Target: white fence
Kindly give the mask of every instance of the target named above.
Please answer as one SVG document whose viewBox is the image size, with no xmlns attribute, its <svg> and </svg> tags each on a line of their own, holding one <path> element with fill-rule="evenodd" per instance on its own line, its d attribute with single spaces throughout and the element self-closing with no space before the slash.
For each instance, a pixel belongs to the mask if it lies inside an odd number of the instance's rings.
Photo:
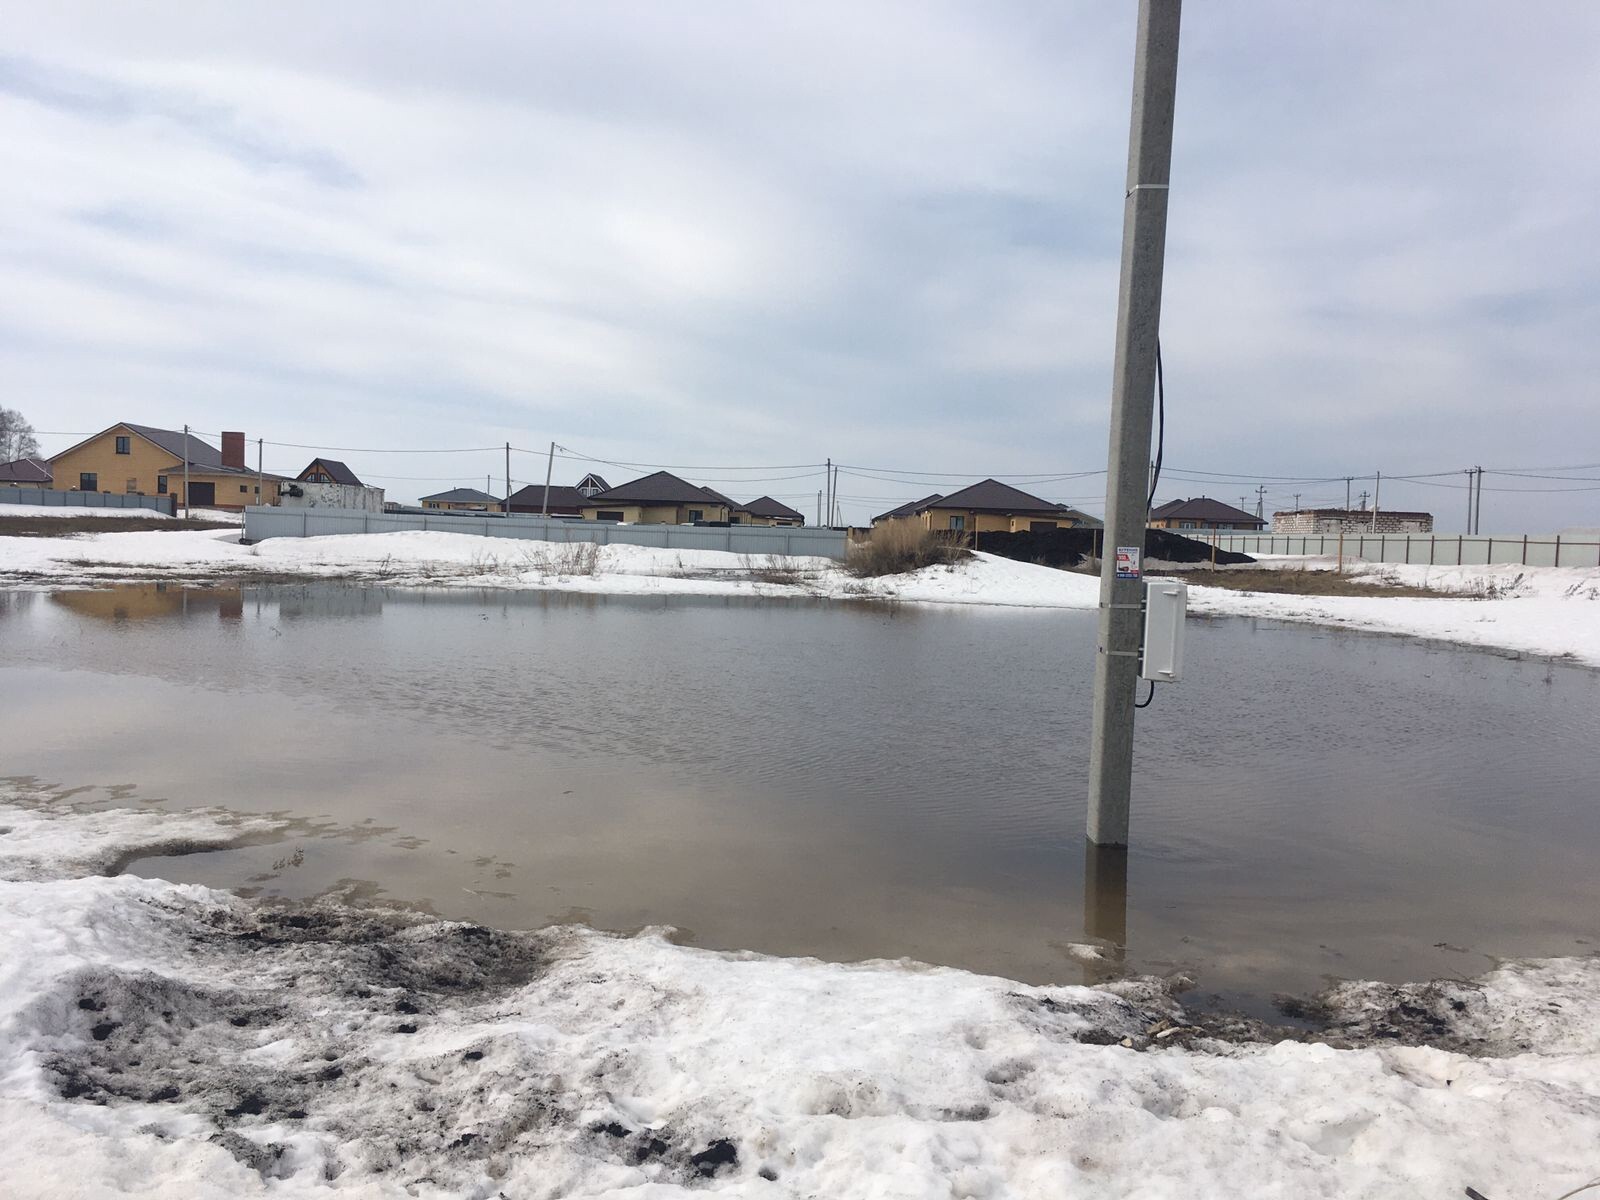
<svg viewBox="0 0 1600 1200">
<path fill-rule="evenodd" d="M 1535 566 L 1600 567 L 1600 540 L 1589 538 L 1575 539 L 1554 535 L 1322 534 L 1245 534 L 1222 532 L 1183 531 L 1185 536 L 1228 550 L 1254 555 L 1302 555 L 1337 556 L 1374 562 L 1432 565 L 1470 565 L 1511 564 Z"/>
<path fill-rule="evenodd" d="M 637 545 L 657 548 L 718 550 L 742 554 L 820 556 L 842 561 L 846 553 L 845 531 L 811 527 L 656 525 L 621 525 L 591 521 L 550 519 L 536 516 L 487 516 L 465 513 L 378 513 L 327 508 L 287 509 L 276 507 L 250 507 L 245 510 L 243 536 L 248 543 L 275 537 L 302 537 L 407 531 L 431 531 L 539 541 Z"/>
<path fill-rule="evenodd" d="M 0 487 L 0 504 L 14 504 L 61 508 L 110 508 L 125 509 L 140 508 L 175 516 L 176 509 L 175 496 L 154 496 L 92 491 L 59 491 L 51 489 Z"/>
</svg>

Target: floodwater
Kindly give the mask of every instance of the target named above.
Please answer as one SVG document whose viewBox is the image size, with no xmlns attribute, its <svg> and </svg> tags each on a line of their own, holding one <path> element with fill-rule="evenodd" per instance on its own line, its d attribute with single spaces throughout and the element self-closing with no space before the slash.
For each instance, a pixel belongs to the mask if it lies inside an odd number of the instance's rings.
<svg viewBox="0 0 1600 1200">
<path fill-rule="evenodd" d="M 298 823 L 272 844 L 134 863 L 139 873 L 288 897 L 356 893 L 509 928 L 576 920 L 616 930 L 670 924 L 691 944 L 844 960 L 902 956 L 1044 983 L 1077 982 L 1115 968 L 1187 975 L 1229 1004 L 1318 987 L 1327 977 L 1410 978 L 1479 972 L 1495 957 L 1587 952 L 1600 908 L 1600 672 L 1394 639 L 1241 619 L 1191 621 L 1185 679 L 1140 713 L 1132 850 L 1125 858 L 1087 856 L 1082 834 L 1094 631 L 1092 613 L 789 601 L 651 600 L 505 592 L 406 592 L 332 585 L 235 589 L 148 585 L 87 592 L 0 594 L 0 774 L 133 802 L 285 813 Z"/>
</svg>

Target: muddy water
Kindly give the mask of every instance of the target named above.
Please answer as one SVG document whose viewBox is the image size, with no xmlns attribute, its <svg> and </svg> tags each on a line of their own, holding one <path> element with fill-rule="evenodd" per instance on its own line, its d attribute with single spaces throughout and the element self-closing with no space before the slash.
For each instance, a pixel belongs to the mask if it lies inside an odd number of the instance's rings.
<svg viewBox="0 0 1600 1200">
<path fill-rule="evenodd" d="M 1316 987 L 1325 976 L 1403 978 L 1478 971 L 1493 956 L 1585 952 L 1600 908 L 1599 672 L 1396 640 L 1234 619 L 1191 623 L 1187 679 L 1141 714 L 1134 847 L 1125 861 L 1086 858 L 1082 837 L 1093 617 L 1061 612 L 389 591 L 333 586 L 191 590 L 150 586 L 89 593 L 0 594 L 0 774 L 145 803 L 287 813 L 300 823 L 277 843 L 134 864 L 138 872 L 294 898 L 353 890 L 509 928 L 576 919 L 619 930 L 666 923 L 697 944 L 843 959 L 904 956 L 1046 982 L 1074 982 L 1107 968 L 1084 960 L 1085 942 L 1134 970 L 1184 971 L 1228 998 Z"/>
</svg>

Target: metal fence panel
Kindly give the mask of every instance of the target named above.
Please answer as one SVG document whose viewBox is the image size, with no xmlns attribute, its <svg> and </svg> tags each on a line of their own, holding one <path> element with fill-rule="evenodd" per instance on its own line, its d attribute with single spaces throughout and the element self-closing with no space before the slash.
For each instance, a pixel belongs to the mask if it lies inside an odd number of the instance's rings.
<svg viewBox="0 0 1600 1200">
<path fill-rule="evenodd" d="M 1310 535 L 1237 534 L 1222 532 L 1187 531 L 1185 535 L 1209 545 L 1214 541 L 1218 549 L 1254 555 L 1269 554 L 1334 556 L 1342 552 L 1347 560 L 1441 566 L 1522 565 L 1531 566 L 1600 567 L 1600 541 L 1565 539 L 1558 535 L 1513 534 L 1509 535 L 1373 534 L 1354 533 Z"/>
<path fill-rule="evenodd" d="M 175 516 L 176 502 L 173 496 L 154 496 L 104 492 L 60 491 L 52 489 L 0 487 L 0 504 L 12 504 L 67 508 L 89 508 L 144 509 Z"/>
<path fill-rule="evenodd" d="M 488 517 L 457 513 L 417 514 L 375 513 L 330 508 L 288 509 L 277 507 L 252 507 L 245 510 L 244 537 L 251 542 L 277 537 L 302 537 L 406 531 L 453 532 L 476 536 L 557 542 L 584 542 L 602 545 L 621 544 L 668 549 L 725 551 L 739 554 L 812 556 L 843 560 L 846 553 L 846 533 L 842 530 L 805 527 L 650 525 L 626 525 L 533 517 Z"/>
</svg>

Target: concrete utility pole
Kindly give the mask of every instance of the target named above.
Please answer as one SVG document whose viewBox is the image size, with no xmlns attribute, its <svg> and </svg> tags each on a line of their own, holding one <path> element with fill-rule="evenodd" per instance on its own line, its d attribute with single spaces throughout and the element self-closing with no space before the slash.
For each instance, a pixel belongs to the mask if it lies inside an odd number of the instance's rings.
<svg viewBox="0 0 1600 1200">
<path fill-rule="evenodd" d="M 549 497 L 553 467 L 553 457 L 556 444 L 553 440 L 550 445 L 549 454 L 547 461 L 547 472 L 541 509 L 541 516 L 548 518 Z"/>
<path fill-rule="evenodd" d="M 186 423 L 184 427 L 184 516 L 187 520 L 190 515 L 190 504 L 189 500 L 190 486 L 190 471 L 189 467 L 190 449 L 189 427 Z"/>
<path fill-rule="evenodd" d="M 510 463 L 511 447 L 508 441 L 505 445 L 505 489 L 506 497 L 504 511 L 508 517 L 511 511 L 511 467 Z"/>
<path fill-rule="evenodd" d="M 1350 509 L 1351 497 L 1351 485 L 1354 477 L 1345 477 L 1346 487 L 1346 494 L 1345 511 L 1348 513 Z"/>
<path fill-rule="evenodd" d="M 825 483 L 826 497 L 825 514 L 830 524 L 833 510 L 834 480 L 831 456 L 825 460 Z"/>
<path fill-rule="evenodd" d="M 1300 500 L 1302 493 L 1294 493 L 1294 510 L 1297 515 L 1300 511 Z"/>
<path fill-rule="evenodd" d="M 256 505 L 265 505 L 263 458 L 264 439 L 258 437 L 258 474 L 256 488 Z"/>
<path fill-rule="evenodd" d="M 1371 520 L 1369 528 L 1375 532 L 1379 508 L 1379 501 L 1381 493 L 1381 470 L 1376 471 Z"/>
<path fill-rule="evenodd" d="M 1140 0 L 1138 20 L 1108 460 L 1107 502 L 1102 563 L 1087 822 L 1087 839 L 1101 845 L 1127 845 L 1132 781 L 1134 709 L 1142 628 L 1142 559 L 1149 505 L 1145 468 L 1150 456 L 1181 7 L 1181 0 Z"/>
<path fill-rule="evenodd" d="M 1259 519 L 1264 519 L 1264 496 L 1266 489 L 1264 485 L 1258 485 L 1256 491 L 1257 495 L 1255 516 Z"/>
</svg>

